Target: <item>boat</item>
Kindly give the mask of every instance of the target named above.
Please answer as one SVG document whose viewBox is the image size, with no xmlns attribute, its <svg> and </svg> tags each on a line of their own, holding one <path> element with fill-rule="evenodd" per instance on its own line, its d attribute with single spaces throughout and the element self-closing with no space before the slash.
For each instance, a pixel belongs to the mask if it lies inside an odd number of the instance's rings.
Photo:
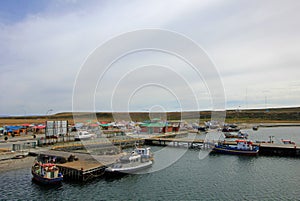
<svg viewBox="0 0 300 201">
<path fill-rule="evenodd" d="M 236 140 L 237 145 L 229 145 L 224 143 L 220 143 L 214 146 L 213 151 L 217 153 L 231 154 L 240 155 L 250 155 L 254 156 L 258 155 L 259 149 L 259 147 L 257 146 L 253 146 L 253 145 L 252 141 L 242 140 Z"/>
<path fill-rule="evenodd" d="M 32 167 L 32 170 L 31 170 L 33 177 L 32 179 L 42 184 L 51 185 L 59 184 L 63 181 L 63 177 L 62 173 L 59 172 L 59 168 L 53 163 L 43 163 L 36 161 Z"/>
<path fill-rule="evenodd" d="M 281 140 L 283 144 L 291 144 L 295 145 L 295 142 L 291 141 L 292 140 L 283 139 Z"/>
<path fill-rule="evenodd" d="M 207 126 L 200 126 L 197 128 L 199 132 L 207 132 L 208 128 Z"/>
<path fill-rule="evenodd" d="M 224 127 L 222 130 L 222 132 L 236 132 L 240 131 L 240 128 L 236 127 L 235 128 L 229 127 Z"/>
<path fill-rule="evenodd" d="M 238 138 L 247 139 L 248 138 L 248 134 L 240 131 L 237 133 L 229 132 L 225 132 L 224 134 L 226 138 Z"/>
<path fill-rule="evenodd" d="M 116 163 L 105 169 L 106 172 L 113 173 L 119 173 L 124 174 L 135 173 L 141 170 L 151 167 L 153 163 L 153 156 L 150 150 L 150 148 L 144 148 L 138 147 L 140 148 L 137 148 L 129 154 L 126 155 L 119 158 Z"/>
<path fill-rule="evenodd" d="M 257 131 L 259 127 L 260 126 L 254 126 L 251 128 L 255 131 Z"/>
<path fill-rule="evenodd" d="M 205 126 L 211 129 L 215 129 L 219 128 L 219 122 L 212 120 L 213 121 L 204 122 Z"/>
</svg>

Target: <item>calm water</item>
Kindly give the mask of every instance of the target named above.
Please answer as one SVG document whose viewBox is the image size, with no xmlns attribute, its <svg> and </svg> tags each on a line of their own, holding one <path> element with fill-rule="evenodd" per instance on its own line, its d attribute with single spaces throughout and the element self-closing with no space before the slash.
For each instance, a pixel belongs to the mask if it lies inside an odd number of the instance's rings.
<svg viewBox="0 0 300 201">
<path fill-rule="evenodd" d="M 198 159 L 199 151 L 193 150 L 188 150 L 179 160 L 169 167 L 160 171 L 148 174 L 138 175 L 130 175 L 114 178 L 99 178 L 90 182 L 86 183 L 63 182 L 62 186 L 52 188 L 40 186 L 31 181 L 30 168 L 21 170 L 12 171 L 0 174 L 1 179 L 0 188 L 1 189 L 0 200 L 300 200 L 300 194 L 299 188 L 300 180 L 300 158 L 266 157 L 261 156 L 257 157 L 253 157 L 222 155 L 211 154 L 201 160 Z M 291 135 L 286 137 L 291 138 L 295 141 L 299 141 L 300 128 L 295 127 L 293 128 L 281 128 L 261 129 L 252 135 L 265 136 L 267 140 L 269 132 L 281 139 L 283 130 Z M 177 147 L 172 149 L 174 152 L 178 151 Z M 156 161 L 154 165 L 158 165 L 160 161 Z M 153 147 L 153 150 L 158 149 L 158 147 Z"/>
</svg>

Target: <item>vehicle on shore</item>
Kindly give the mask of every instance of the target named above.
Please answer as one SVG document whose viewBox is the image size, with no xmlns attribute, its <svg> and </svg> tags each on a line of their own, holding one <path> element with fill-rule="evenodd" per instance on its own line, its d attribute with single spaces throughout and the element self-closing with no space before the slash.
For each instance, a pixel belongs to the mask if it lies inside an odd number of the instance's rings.
<svg viewBox="0 0 300 201">
<path fill-rule="evenodd" d="M 258 155 L 259 149 L 259 147 L 253 145 L 252 141 L 242 140 L 236 140 L 237 145 L 230 145 L 223 143 L 225 142 L 218 143 L 218 144 L 214 146 L 213 151 L 217 153 L 229 154 L 242 155 L 249 155 L 254 156 Z"/>
<path fill-rule="evenodd" d="M 216 129 L 220 127 L 219 124 L 219 122 L 214 120 L 206 122 L 204 122 L 205 126 L 209 128 L 210 129 Z"/>
<path fill-rule="evenodd" d="M 83 140 L 87 140 L 96 138 L 96 134 L 89 133 L 88 131 L 78 131 L 76 135 L 74 136 L 74 140 L 77 141 Z"/>
<path fill-rule="evenodd" d="M 119 173 L 124 174 L 135 173 L 141 170 L 151 167 L 153 163 L 153 156 L 149 147 L 148 148 L 144 148 L 138 147 L 140 148 L 137 148 L 129 154 L 126 155 L 119 158 L 118 161 L 111 166 L 105 169 L 106 172 L 111 173 Z"/>
<path fill-rule="evenodd" d="M 42 184 L 49 185 L 54 185 L 59 184 L 63 181 L 63 177 L 62 173 L 59 172 L 59 168 L 53 163 L 44 163 L 38 162 L 36 161 L 32 167 L 31 171 L 33 176 L 33 180 L 38 182 Z"/>
<path fill-rule="evenodd" d="M 291 141 L 292 140 L 283 139 L 281 140 L 283 144 L 291 144 L 295 145 L 295 142 Z"/>
<path fill-rule="evenodd" d="M 198 128 L 197 126 L 198 132 L 207 132 L 208 131 L 208 127 L 206 126 L 199 126 Z"/>
</svg>

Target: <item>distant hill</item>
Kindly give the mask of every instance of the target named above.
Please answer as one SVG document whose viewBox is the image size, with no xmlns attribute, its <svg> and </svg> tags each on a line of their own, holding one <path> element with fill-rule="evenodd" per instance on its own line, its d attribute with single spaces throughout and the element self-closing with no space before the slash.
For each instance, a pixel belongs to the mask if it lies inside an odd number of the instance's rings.
<svg viewBox="0 0 300 201">
<path fill-rule="evenodd" d="M 300 107 L 295 107 L 291 108 L 274 108 L 260 109 L 238 110 L 226 110 L 226 122 L 243 122 L 247 123 L 260 122 L 300 122 Z M 48 120 L 67 120 L 71 123 L 73 123 L 73 112 L 63 112 L 46 116 L 45 115 L 23 116 L 18 116 L 12 117 L 10 116 L 0 117 L 0 126 L 5 124 L 36 123 L 34 122 L 42 123 Z M 211 111 L 195 111 L 193 112 L 184 112 L 182 113 L 178 112 L 158 113 L 151 113 L 151 117 L 155 117 L 164 119 L 165 117 L 169 120 L 180 120 L 184 115 L 184 119 L 193 119 L 194 116 L 198 116 L 200 112 L 200 122 L 208 121 L 211 117 Z M 98 121 L 112 121 L 116 120 L 114 117 L 117 116 L 117 120 L 121 120 L 122 118 L 126 120 L 126 113 L 114 113 L 114 114 L 107 112 L 98 112 L 96 114 Z M 130 115 L 131 120 L 136 121 L 142 121 L 150 119 L 148 112 L 131 112 Z M 75 113 L 76 119 L 84 121 L 89 119 L 93 119 L 94 114 L 82 112 Z"/>
</svg>

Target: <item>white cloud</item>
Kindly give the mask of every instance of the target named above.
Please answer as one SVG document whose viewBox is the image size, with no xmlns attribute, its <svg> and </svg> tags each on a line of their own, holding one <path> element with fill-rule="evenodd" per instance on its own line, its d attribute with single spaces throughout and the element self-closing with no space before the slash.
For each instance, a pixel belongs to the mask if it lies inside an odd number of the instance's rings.
<svg viewBox="0 0 300 201">
<path fill-rule="evenodd" d="M 80 67 L 90 52 L 105 41 L 124 32 L 145 28 L 159 28 L 170 29 L 186 35 L 204 47 L 217 65 L 223 80 L 228 101 L 233 103 L 228 105 L 232 107 L 245 101 L 244 91 L 248 88 L 248 105 L 257 105 L 256 99 L 264 100 L 263 90 L 267 90 L 274 101 L 275 106 L 286 105 L 296 105 L 300 97 L 291 91 L 297 91 L 300 86 L 294 84 L 298 80 L 300 59 L 298 55 L 300 38 L 299 13 L 300 1 L 229 1 L 221 1 L 116 1 L 112 2 L 92 1 L 57 1 L 49 2 L 41 12 L 28 13 L 26 17 L 21 20 L 8 24 L 9 20 L 0 18 L 0 78 L 1 90 L 0 99 L 1 103 L 0 113 L 9 114 L 22 113 L 22 109 L 29 113 L 43 113 L 51 108 L 57 111 L 71 111 L 73 85 Z M 193 81 L 193 85 L 199 98 L 204 94 L 208 93 L 203 84 L 203 80 L 199 80 L 183 70 L 182 75 Z M 208 101 L 205 97 L 205 107 L 209 107 Z M 295 87 L 284 90 L 291 85 Z M 197 92 L 196 86 L 200 87 Z"/>
</svg>

